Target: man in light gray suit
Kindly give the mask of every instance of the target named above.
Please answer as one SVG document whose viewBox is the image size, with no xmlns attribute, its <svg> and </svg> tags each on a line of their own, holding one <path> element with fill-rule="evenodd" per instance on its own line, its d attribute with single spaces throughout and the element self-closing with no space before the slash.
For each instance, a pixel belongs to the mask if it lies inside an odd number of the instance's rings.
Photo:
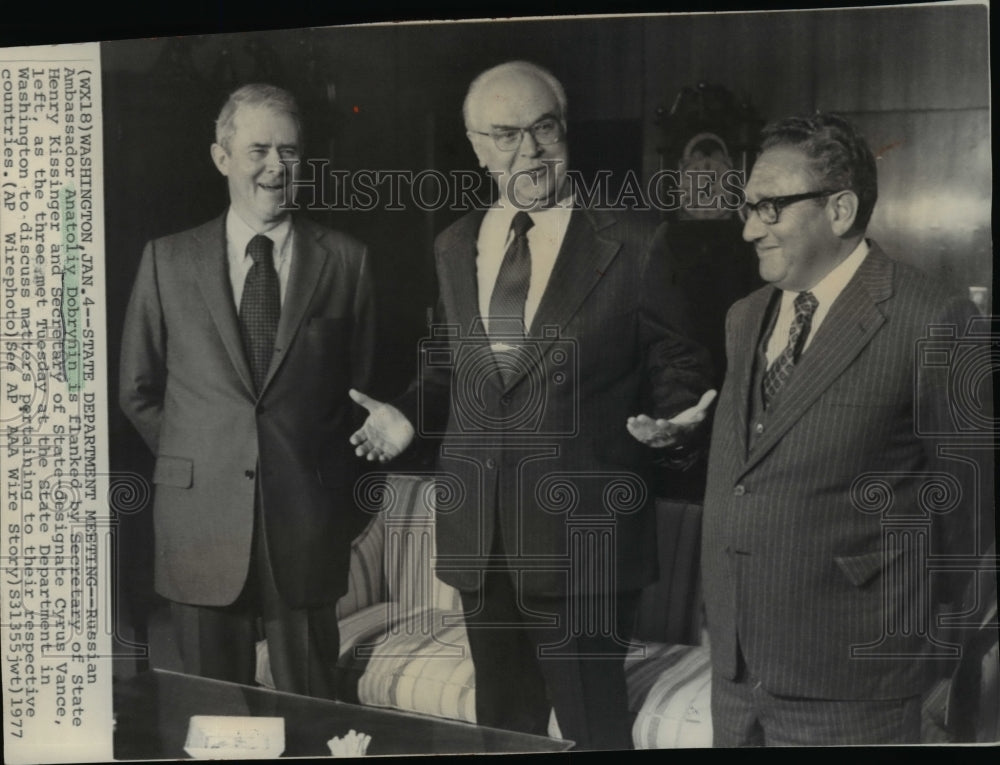
<svg viewBox="0 0 1000 765">
<path fill-rule="evenodd" d="M 755 245 L 765 287 L 734 304 L 726 320 L 728 368 L 714 420 L 704 514 L 702 565 L 713 669 L 712 714 L 716 746 L 912 743 L 920 739 L 920 704 L 935 643 L 926 629 L 931 602 L 921 558 L 924 543 L 943 550 L 961 533 L 960 508 L 938 514 L 929 534 L 884 535 L 889 519 L 876 505 L 882 494 L 917 526 L 934 514 L 928 489 L 937 479 L 954 488 L 955 466 L 940 458 L 933 439 L 920 437 L 917 415 L 943 422 L 948 416 L 948 391 L 933 383 L 917 352 L 930 325 L 948 325 L 962 332 L 975 309 L 969 301 L 951 295 L 923 274 L 891 259 L 865 233 L 877 196 L 876 165 L 870 149 L 847 121 L 832 115 L 818 115 L 769 125 L 746 189 L 743 238 Z"/>
<path fill-rule="evenodd" d="M 121 405 L 156 457 L 154 480 L 155 585 L 158 592 L 170 600 L 185 672 L 252 684 L 256 639 L 266 636 L 272 674 L 279 690 L 333 697 L 339 639 L 333 605 L 347 588 L 350 543 L 365 521 L 352 500 L 357 464 L 347 440 L 356 426 L 347 390 L 368 383 L 372 360 L 373 296 L 366 247 L 351 238 L 287 213 L 293 171 L 284 163 L 301 155 L 299 112 L 291 94 L 270 85 L 247 85 L 232 94 L 219 115 L 212 159 L 228 183 L 229 211 L 197 228 L 148 243 L 127 311 L 121 358 Z"/>
</svg>

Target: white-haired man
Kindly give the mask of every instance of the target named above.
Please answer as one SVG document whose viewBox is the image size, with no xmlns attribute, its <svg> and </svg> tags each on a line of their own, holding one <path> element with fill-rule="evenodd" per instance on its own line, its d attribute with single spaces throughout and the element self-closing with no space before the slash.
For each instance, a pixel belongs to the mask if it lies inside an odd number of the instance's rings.
<svg viewBox="0 0 1000 765">
<path fill-rule="evenodd" d="M 436 322 L 440 346 L 427 348 L 419 381 L 392 406 L 352 393 L 371 415 L 353 439 L 360 456 L 386 461 L 407 448 L 417 428 L 424 435 L 443 434 L 437 466 L 459 490 L 459 507 L 436 516 L 437 576 L 460 590 L 476 677 L 476 711 L 478 723 L 544 735 L 553 707 L 562 734 L 582 749 L 629 749 L 631 740 L 623 662 L 640 590 L 655 577 L 655 521 L 647 478 L 657 452 L 632 437 L 656 422 L 638 411 L 652 411 L 667 432 L 655 445 L 677 445 L 704 416 L 708 375 L 706 353 L 688 338 L 682 304 L 671 287 L 655 217 L 577 206 L 567 180 L 566 99 L 562 85 L 548 71 L 528 62 L 509 62 L 484 72 L 471 83 L 462 112 L 475 156 L 497 184 L 499 199 L 491 208 L 466 215 L 438 236 L 435 246 L 440 302 Z"/>
</svg>

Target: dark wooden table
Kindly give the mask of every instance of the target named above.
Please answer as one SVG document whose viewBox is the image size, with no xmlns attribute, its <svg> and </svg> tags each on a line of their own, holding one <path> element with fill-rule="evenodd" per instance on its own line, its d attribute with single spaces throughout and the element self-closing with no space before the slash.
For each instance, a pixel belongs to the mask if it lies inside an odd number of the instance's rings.
<svg viewBox="0 0 1000 765">
<path fill-rule="evenodd" d="M 368 755 L 555 752 L 568 749 L 572 742 L 488 728 L 434 717 L 312 698 L 159 670 L 154 670 L 114 684 L 114 706 L 116 721 L 114 741 L 114 758 L 121 760 L 186 759 L 184 745 L 191 715 L 219 715 L 281 717 L 285 719 L 285 756 L 330 756 L 327 741 L 334 736 L 343 736 L 351 729 L 371 735 Z"/>
</svg>

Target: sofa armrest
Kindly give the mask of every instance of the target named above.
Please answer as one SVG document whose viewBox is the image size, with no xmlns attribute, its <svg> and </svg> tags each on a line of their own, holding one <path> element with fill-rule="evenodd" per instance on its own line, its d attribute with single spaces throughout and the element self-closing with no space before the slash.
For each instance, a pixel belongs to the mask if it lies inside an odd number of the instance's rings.
<svg viewBox="0 0 1000 765">
<path fill-rule="evenodd" d="M 397 604 L 402 614 L 424 609 L 460 610 L 461 606 L 457 591 L 439 580 L 435 572 L 435 504 L 440 477 L 435 472 L 391 475 L 389 479 L 392 490 L 388 494 L 384 513 L 386 541 L 385 575 L 389 600 Z"/>
<path fill-rule="evenodd" d="M 352 543 L 347 593 L 336 603 L 336 613 L 339 620 L 356 613 L 372 605 L 386 600 L 388 589 L 384 574 L 384 546 L 385 538 L 383 513 L 375 514 L 367 526 Z"/>
<path fill-rule="evenodd" d="M 379 500 L 381 507 L 374 506 L 369 510 L 377 511 L 366 528 L 352 544 L 348 591 L 337 603 L 337 617 L 341 619 L 377 603 L 395 602 L 404 613 L 419 608 L 459 609 L 457 593 L 434 576 L 434 502 L 436 473 L 424 473 L 371 473 L 366 476 L 363 494 Z"/>
</svg>

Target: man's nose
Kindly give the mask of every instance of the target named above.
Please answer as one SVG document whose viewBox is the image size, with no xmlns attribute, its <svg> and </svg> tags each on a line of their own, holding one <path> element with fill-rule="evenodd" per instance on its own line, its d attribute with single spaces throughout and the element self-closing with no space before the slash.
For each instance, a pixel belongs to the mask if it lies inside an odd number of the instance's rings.
<svg viewBox="0 0 1000 765">
<path fill-rule="evenodd" d="M 266 165 L 267 169 L 276 172 L 282 172 L 283 168 L 280 153 L 276 148 L 273 148 L 268 151 L 266 158 Z"/>
<path fill-rule="evenodd" d="M 535 157 L 539 155 L 543 149 L 541 145 L 537 141 L 533 133 L 529 128 L 522 131 L 522 137 L 518 152 L 523 156 L 528 157 Z"/>
<path fill-rule="evenodd" d="M 766 228 L 756 211 L 747 211 L 747 217 L 744 223 L 742 234 L 742 238 L 749 243 L 760 239 L 767 234 Z"/>
</svg>

